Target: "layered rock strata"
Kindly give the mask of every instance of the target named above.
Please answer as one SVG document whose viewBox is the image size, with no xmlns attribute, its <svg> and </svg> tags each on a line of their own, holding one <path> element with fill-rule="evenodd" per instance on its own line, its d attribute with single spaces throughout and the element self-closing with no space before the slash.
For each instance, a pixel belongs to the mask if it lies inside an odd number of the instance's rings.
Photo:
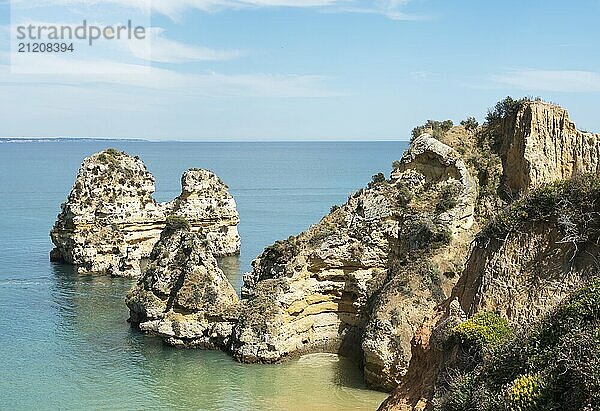
<svg viewBox="0 0 600 411">
<path fill-rule="evenodd" d="M 522 104 L 515 117 L 510 119 L 502 144 L 501 151 L 504 161 L 505 182 L 510 193 L 514 196 L 528 192 L 532 188 L 538 187 L 546 183 L 570 178 L 578 174 L 597 173 L 600 169 L 600 135 L 578 130 L 564 108 L 540 101 L 527 101 Z"/>
<path fill-rule="evenodd" d="M 140 261 L 147 258 L 165 226 L 166 217 L 172 214 L 182 215 L 191 222 L 194 230 L 205 230 L 212 251 L 217 255 L 233 254 L 239 251 L 240 243 L 237 227 L 239 220 L 235 202 L 224 183 L 210 171 L 196 169 L 187 171 L 182 177 L 182 194 L 171 203 L 159 204 L 152 198 L 155 190 L 153 177 L 140 159 L 115 150 L 110 149 L 85 159 L 79 171 L 74 185 L 50 233 L 55 248 L 51 254 L 51 259 L 75 265 L 78 273 L 105 274 L 116 276 L 137 277 L 141 274 Z"/>
<path fill-rule="evenodd" d="M 240 320 L 234 331 L 231 351 L 239 360 L 249 362 L 273 362 L 309 352 L 322 351 L 338 352 L 363 358 L 367 380 L 372 386 L 386 389 L 394 386 L 397 374 L 402 374 L 410 357 L 410 339 L 415 329 L 435 306 L 450 291 L 455 280 L 444 275 L 457 270 L 453 249 L 459 249 L 469 242 L 477 190 L 476 185 L 459 155 L 449 147 L 426 134 L 415 140 L 388 181 L 377 178 L 370 185 L 351 196 L 348 201 L 306 232 L 270 246 L 253 264 L 253 271 L 246 276 Z M 447 206 L 435 207 L 439 202 Z"/>
<path fill-rule="evenodd" d="M 452 327 L 464 320 L 486 312 L 497 313 L 516 329 L 526 330 L 531 324 L 536 324 L 575 291 L 597 276 L 600 235 L 598 161 L 598 135 L 578 131 L 565 110 L 553 105 L 537 101 L 522 102 L 512 117 L 506 118 L 498 150 L 503 166 L 503 190 L 513 198 L 524 196 L 493 217 L 477 236 L 464 269 L 448 300 L 439 306 L 434 316 L 424 321 L 412 339 L 412 357 L 407 373 L 400 381 L 399 386 L 381 408 L 406 410 L 445 409 L 439 399 L 458 375 L 473 368 L 472 357 L 458 355 L 461 348 L 448 336 Z"/>
<path fill-rule="evenodd" d="M 133 287 L 127 296 L 126 302 L 130 310 L 130 321 L 138 326 L 143 331 L 154 333 L 164 338 L 169 344 L 183 347 L 224 348 L 228 346 L 233 327 L 237 319 L 239 304 L 238 296 L 218 266 L 203 232 L 192 232 L 189 227 L 182 226 L 174 227 L 168 224 L 151 254 L 149 264 L 143 276 Z"/>
<path fill-rule="evenodd" d="M 514 226 L 515 220 L 500 215 L 478 236 L 479 225 L 501 206 L 539 186 L 586 171 L 594 171 L 598 162 L 576 142 L 592 134 L 576 132 L 571 147 L 566 141 L 572 127 L 561 115 L 561 109 L 539 102 L 522 102 L 504 121 L 499 141 L 486 135 L 488 124 L 473 134 L 458 126 L 437 140 L 426 134 L 415 139 L 401 160 L 395 163 L 391 180 L 377 174 L 367 188 L 352 194 L 344 205 L 333 207 L 331 213 L 305 232 L 269 246 L 253 263 L 253 271 L 245 276 L 242 298 L 231 317 L 218 317 L 216 324 L 226 323 L 231 335 L 215 334 L 219 343 L 198 343 L 202 346 L 219 346 L 243 362 L 274 362 L 318 350 L 356 356 L 364 366 L 365 378 L 372 387 L 389 390 L 401 383 L 386 407 L 422 410 L 430 406 L 441 367 L 450 366 L 443 343 L 448 328 L 481 311 L 494 310 L 513 323 L 532 322 L 584 281 L 593 262 L 585 254 L 597 255 L 595 243 L 587 241 L 584 253 L 580 239 L 597 238 L 595 225 L 578 232 L 579 224 L 564 219 L 571 204 L 564 197 L 541 191 L 523 224 Z M 160 334 L 173 344 L 195 346 L 186 340 L 164 332 L 152 324 L 144 329 Z M 545 199 L 562 209 L 550 218 Z M 565 164 L 576 164 L 584 151 L 587 165 L 570 168 Z M 138 320 L 137 309 L 130 305 L 133 322 L 151 322 Z M 517 202 L 515 214 L 523 218 L 523 203 Z M 534 156 L 538 143 L 544 155 Z M 591 222 L 593 211 L 581 220 Z M 210 329 L 210 324 L 201 323 L 201 330 Z M 207 309 L 193 309 L 193 316 Z M 199 306 L 206 297 L 199 293 Z"/>
</svg>

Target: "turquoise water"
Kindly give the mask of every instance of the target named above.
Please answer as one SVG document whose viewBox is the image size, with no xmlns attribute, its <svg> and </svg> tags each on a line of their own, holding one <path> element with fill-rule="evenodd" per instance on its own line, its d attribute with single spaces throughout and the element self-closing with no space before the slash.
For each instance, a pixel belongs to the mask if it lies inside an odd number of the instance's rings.
<svg viewBox="0 0 600 411">
<path fill-rule="evenodd" d="M 359 368 L 348 360 L 330 355 L 314 355 L 277 365 L 241 365 L 219 352 L 174 349 L 166 346 L 157 338 L 141 334 L 128 326 L 124 296 L 131 284 L 130 280 L 75 276 L 70 267 L 49 262 L 48 253 L 52 247 L 48 233 L 70 189 L 82 158 L 107 147 L 107 143 L 97 142 L 32 143 L 0 143 L 0 370 L 0 409 L 218 409 L 222 410 L 281 409 L 375 409 L 385 396 L 365 389 Z M 388 172 L 392 161 L 399 158 L 406 146 L 405 142 L 357 143 L 178 143 L 116 142 L 109 145 L 142 158 L 156 178 L 157 201 L 168 201 L 179 194 L 181 173 L 189 167 L 211 168 L 228 184 L 237 201 L 241 219 L 242 252 L 239 256 L 222 261 L 222 267 L 237 289 L 242 285 L 241 273 L 249 270 L 251 261 L 270 243 L 303 230 L 326 214 L 332 204 L 343 203 L 352 191 L 364 186 L 377 171 Z"/>
</svg>

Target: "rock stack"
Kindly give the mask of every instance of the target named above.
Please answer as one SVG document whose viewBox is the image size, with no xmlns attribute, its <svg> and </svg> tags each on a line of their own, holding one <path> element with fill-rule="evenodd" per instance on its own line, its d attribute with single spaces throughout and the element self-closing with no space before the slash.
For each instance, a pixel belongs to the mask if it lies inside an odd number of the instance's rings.
<svg viewBox="0 0 600 411">
<path fill-rule="evenodd" d="M 79 274 L 104 274 L 126 277 L 137 277 L 141 276 L 140 259 L 147 258 L 160 236 L 168 216 L 177 215 L 190 220 L 194 231 L 205 230 L 211 251 L 217 256 L 235 254 L 240 249 L 240 240 L 237 230 L 239 219 L 235 202 L 224 183 L 210 171 L 195 169 L 187 171 L 182 178 L 182 194 L 171 203 L 159 204 L 152 198 L 155 190 L 153 177 L 140 159 L 115 150 L 109 149 L 85 159 L 79 171 L 74 185 L 50 234 L 55 247 L 51 254 L 51 260 L 66 262 L 75 266 Z"/>
<path fill-rule="evenodd" d="M 239 299 L 234 289 L 218 266 L 204 232 L 192 232 L 189 224 L 185 219 L 178 217 L 170 217 L 158 243 L 154 246 L 147 269 L 142 277 L 128 294 L 126 301 L 130 311 L 130 322 L 139 325 L 141 330 L 161 335 L 169 344 L 182 347 L 227 348 L 239 308 Z"/>
</svg>

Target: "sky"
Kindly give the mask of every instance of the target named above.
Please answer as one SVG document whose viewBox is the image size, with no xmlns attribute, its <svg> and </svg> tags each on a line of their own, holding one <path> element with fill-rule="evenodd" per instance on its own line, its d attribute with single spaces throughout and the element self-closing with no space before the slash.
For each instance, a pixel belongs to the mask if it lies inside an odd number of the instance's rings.
<svg viewBox="0 0 600 411">
<path fill-rule="evenodd" d="M 538 96 L 566 107 L 581 130 L 600 131 L 600 42 L 595 28 L 600 16 L 600 0 L 505 0 L 501 1 L 451 0 L 151 0 L 0 0 L 0 137 L 92 137 L 222 141 L 303 140 L 409 140 L 411 129 L 429 119 L 458 121 L 472 115 L 482 121 L 488 108 L 504 97 Z M 58 53 L 33 56 L 38 59 L 18 66 L 13 49 L 15 25 L 27 22 L 74 24 L 84 19 L 104 25 L 121 23 L 130 19 L 148 27 L 151 49 L 99 40 L 94 46 L 77 44 L 76 57 Z"/>
</svg>

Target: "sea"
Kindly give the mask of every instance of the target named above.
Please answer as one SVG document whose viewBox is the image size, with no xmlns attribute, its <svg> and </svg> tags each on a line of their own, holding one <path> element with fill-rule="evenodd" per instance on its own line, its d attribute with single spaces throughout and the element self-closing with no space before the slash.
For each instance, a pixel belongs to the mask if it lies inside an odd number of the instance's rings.
<svg viewBox="0 0 600 411">
<path fill-rule="evenodd" d="M 305 230 L 326 215 L 333 204 L 343 204 L 351 193 L 365 186 L 378 171 L 389 175 L 392 161 L 400 158 L 407 145 L 405 141 L 391 142 L 175 142 L 62 140 L 54 141 L 0 142 L 0 410 L 34 409 L 219 410 L 374 410 L 387 395 L 366 389 L 359 364 L 333 354 L 316 354 L 274 365 L 241 365 L 222 352 L 176 349 L 165 345 L 159 338 L 141 333 L 129 325 L 124 298 L 132 283 L 129 279 L 75 275 L 71 266 L 49 262 L 49 253 L 52 247 L 49 232 L 74 182 L 77 171 L 85 157 L 110 147 L 140 156 L 156 180 L 155 199 L 161 203 L 179 196 L 181 175 L 187 168 L 206 168 L 215 171 L 229 187 L 236 200 L 241 220 L 239 228 L 242 244 L 241 255 L 220 260 L 221 266 L 236 289 L 240 291 L 243 273 L 251 270 L 251 262 L 270 244 Z"/>
</svg>

